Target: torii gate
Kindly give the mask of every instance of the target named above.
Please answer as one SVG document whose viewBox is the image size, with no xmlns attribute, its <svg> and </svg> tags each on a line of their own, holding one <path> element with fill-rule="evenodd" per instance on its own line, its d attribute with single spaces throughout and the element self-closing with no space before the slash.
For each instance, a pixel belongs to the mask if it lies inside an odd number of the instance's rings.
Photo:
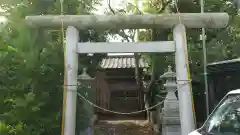
<svg viewBox="0 0 240 135">
<path fill-rule="evenodd" d="M 67 90 L 66 101 L 65 120 L 64 135 L 75 135 L 76 111 L 77 85 L 78 63 L 78 53 L 109 53 L 146 52 L 175 53 L 175 60 L 178 89 L 181 124 L 181 134 L 186 135 L 195 129 L 194 111 L 192 108 L 193 103 L 192 102 L 191 87 L 190 83 L 183 82 L 189 80 L 188 73 L 188 67 L 187 44 L 185 26 L 188 28 L 222 28 L 228 26 L 229 17 L 227 13 L 179 13 L 177 14 L 147 15 L 53 15 L 31 16 L 26 17 L 27 23 L 32 26 L 49 27 L 58 27 L 62 26 L 67 27 L 66 36 L 66 54 L 65 58 L 66 60 L 65 64 L 67 75 Z M 173 28 L 174 41 L 145 42 L 139 43 L 87 43 L 79 43 L 79 36 L 78 29 L 130 29 L 155 28 Z M 178 23 L 181 18 L 181 24 Z"/>
</svg>

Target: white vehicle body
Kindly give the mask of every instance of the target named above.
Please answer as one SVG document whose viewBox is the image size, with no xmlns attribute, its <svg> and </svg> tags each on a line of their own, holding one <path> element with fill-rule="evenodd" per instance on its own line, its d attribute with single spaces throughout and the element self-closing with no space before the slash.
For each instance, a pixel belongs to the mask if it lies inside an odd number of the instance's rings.
<svg viewBox="0 0 240 135">
<path fill-rule="evenodd" d="M 234 90 L 225 95 L 218 105 L 215 108 L 207 119 L 204 123 L 202 127 L 188 134 L 189 135 L 240 135 L 240 89 L 236 90 Z"/>
</svg>

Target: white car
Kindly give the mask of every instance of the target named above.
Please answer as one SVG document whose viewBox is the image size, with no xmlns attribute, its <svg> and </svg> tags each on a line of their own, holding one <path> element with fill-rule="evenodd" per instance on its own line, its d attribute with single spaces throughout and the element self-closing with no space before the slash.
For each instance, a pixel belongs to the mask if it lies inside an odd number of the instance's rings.
<svg viewBox="0 0 240 135">
<path fill-rule="evenodd" d="M 229 92 L 220 102 L 213 111 L 200 129 L 198 129 L 188 134 L 189 135 L 240 135 L 240 89 L 236 90 L 234 90 Z"/>
</svg>

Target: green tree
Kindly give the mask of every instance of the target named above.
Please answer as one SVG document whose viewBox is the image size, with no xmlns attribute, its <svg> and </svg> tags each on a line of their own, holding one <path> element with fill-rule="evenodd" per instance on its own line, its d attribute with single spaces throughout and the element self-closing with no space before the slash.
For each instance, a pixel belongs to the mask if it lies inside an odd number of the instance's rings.
<svg viewBox="0 0 240 135">
<path fill-rule="evenodd" d="M 205 12 L 227 12 L 230 16 L 230 20 L 229 24 L 226 28 L 220 29 L 206 29 L 207 39 L 207 52 L 208 62 L 218 61 L 222 60 L 235 58 L 240 56 L 238 43 L 239 45 L 239 16 L 238 11 L 233 0 L 206 0 L 205 3 Z M 199 0 L 191 0 L 179 1 L 175 5 L 173 0 L 151 0 L 147 1 L 144 1 L 142 10 L 137 9 L 136 1 L 133 1 L 127 4 L 127 6 L 121 9 L 117 10 L 122 13 L 126 13 L 137 11 L 154 14 L 169 13 L 176 13 L 178 8 L 178 12 L 185 13 L 200 13 L 200 5 Z M 201 33 L 201 29 L 187 29 L 187 33 L 189 61 L 192 80 L 199 82 L 203 85 L 204 84 L 203 69 L 203 60 L 202 43 L 199 38 Z M 165 68 L 169 65 L 174 65 L 173 55 L 157 54 L 142 54 L 141 56 L 148 60 L 150 67 L 146 73 L 150 75 L 151 79 L 146 83 L 150 84 L 148 86 L 150 98 L 155 97 L 162 85 L 157 80 L 159 76 L 163 73 Z M 166 29 L 153 29 L 151 30 L 141 31 L 138 38 L 142 41 L 153 41 L 172 40 L 172 30 Z M 201 94 L 202 96 L 204 93 L 202 87 L 193 89 L 194 96 Z M 149 99 L 151 100 L 150 104 L 156 104 L 153 102 L 157 99 Z M 197 106 L 200 106 L 199 102 Z M 200 105 L 204 107 L 204 104 Z"/>
<path fill-rule="evenodd" d="M 0 2 L 1 7 L 10 13 L 7 25 L 1 30 L 0 43 L 1 48 L 0 57 L 0 68 L 1 72 L 0 79 L 0 101 L 5 101 L 0 103 L 1 128 L 0 133 L 3 133 L 7 135 L 30 135 L 34 134 L 39 135 L 56 134 L 60 134 L 61 128 L 61 119 L 63 90 L 64 68 L 63 46 L 61 29 L 30 28 L 26 25 L 24 20 L 25 16 L 30 15 L 55 14 L 60 14 L 60 1 L 32 0 L 4 1 L 6 0 Z M 91 14 L 94 9 L 94 6 L 98 4 L 98 1 L 94 0 L 86 0 L 82 1 L 74 0 L 69 0 L 63 2 L 64 8 L 64 14 Z M 81 55 L 79 61 L 80 61 L 79 68 L 88 67 L 90 70 L 90 74 L 93 74 L 102 55 L 95 54 L 90 58 L 86 55 Z M 93 30 L 89 30 L 85 31 L 81 31 L 80 36 L 81 42 L 92 41 L 105 41 L 105 33 L 101 34 L 97 31 Z"/>
</svg>

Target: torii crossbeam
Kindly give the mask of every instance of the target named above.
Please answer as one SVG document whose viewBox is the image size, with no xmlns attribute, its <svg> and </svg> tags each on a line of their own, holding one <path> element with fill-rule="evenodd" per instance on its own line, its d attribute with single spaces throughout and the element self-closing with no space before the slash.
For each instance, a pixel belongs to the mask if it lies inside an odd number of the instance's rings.
<svg viewBox="0 0 240 135">
<path fill-rule="evenodd" d="M 63 27 L 73 26 L 80 30 L 81 29 L 125 29 L 158 28 L 172 28 L 179 23 L 179 18 L 181 18 L 181 22 L 188 28 L 219 28 L 226 27 L 228 23 L 229 17 L 227 13 L 206 13 L 202 14 L 198 13 L 178 13 L 176 14 L 170 14 L 152 15 L 148 14 L 144 15 L 53 15 L 31 16 L 27 16 L 26 19 L 29 25 L 41 27 L 61 27 L 63 22 Z"/>
<path fill-rule="evenodd" d="M 129 52 L 168 52 L 175 53 L 176 72 L 177 78 L 178 89 L 181 124 L 181 134 L 186 135 L 195 129 L 194 114 L 192 107 L 191 83 L 182 82 L 183 80 L 188 81 L 188 63 L 186 35 L 185 26 L 188 28 L 220 28 L 227 27 L 229 19 L 228 13 L 180 13 L 178 14 L 146 15 L 112 15 L 108 16 L 104 15 L 53 15 L 31 16 L 27 16 L 26 20 L 29 25 L 33 27 L 61 27 L 63 21 L 63 26 L 67 27 L 66 36 L 66 60 L 65 64 L 67 76 L 67 88 L 66 105 L 65 120 L 64 135 L 75 135 L 76 104 L 77 90 L 78 53 L 90 53 Z M 174 41 L 132 43 L 79 43 L 79 37 L 78 30 L 87 29 L 143 29 L 146 28 L 173 28 Z"/>
</svg>

